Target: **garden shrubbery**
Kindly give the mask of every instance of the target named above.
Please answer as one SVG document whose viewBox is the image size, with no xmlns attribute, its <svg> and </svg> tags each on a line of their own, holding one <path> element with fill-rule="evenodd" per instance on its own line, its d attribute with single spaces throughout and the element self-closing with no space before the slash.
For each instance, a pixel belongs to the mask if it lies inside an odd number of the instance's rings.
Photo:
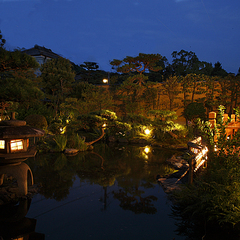
<svg viewBox="0 0 240 240">
<path fill-rule="evenodd" d="M 173 209 L 174 214 L 180 216 L 185 223 L 189 223 L 191 222 L 197 225 L 208 223 L 214 224 L 225 227 L 230 225 L 235 226 L 239 225 L 240 221 L 240 132 L 235 133 L 232 138 L 228 138 L 225 133 L 225 123 L 223 123 L 223 112 L 221 108 L 219 120 L 215 129 L 211 129 L 208 123 L 201 123 L 202 134 L 208 138 L 209 148 L 211 150 L 208 157 L 208 166 L 201 175 L 197 177 L 192 185 L 187 185 L 183 186 L 182 190 L 174 194 L 174 200 L 175 198 Z M 213 142 L 214 136 L 214 131 L 219 133 L 217 142 Z M 214 147 L 218 149 L 218 151 L 214 151 Z M 211 144 L 216 146 L 210 146 Z"/>
<path fill-rule="evenodd" d="M 33 127 L 45 130 L 47 129 L 48 125 L 46 118 L 44 116 L 37 114 L 33 114 L 29 115 L 25 118 L 26 124 L 32 127 Z"/>
</svg>

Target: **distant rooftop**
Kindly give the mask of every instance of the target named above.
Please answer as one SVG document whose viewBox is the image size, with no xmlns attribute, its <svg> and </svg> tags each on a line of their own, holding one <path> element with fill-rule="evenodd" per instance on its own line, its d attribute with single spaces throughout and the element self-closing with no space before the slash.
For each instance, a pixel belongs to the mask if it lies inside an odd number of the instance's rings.
<svg viewBox="0 0 240 240">
<path fill-rule="evenodd" d="M 51 58 L 56 58 L 61 57 L 61 56 L 53 52 L 52 51 L 51 49 L 47 49 L 47 48 L 36 45 L 32 48 L 21 51 L 31 56 L 43 56 Z"/>
</svg>

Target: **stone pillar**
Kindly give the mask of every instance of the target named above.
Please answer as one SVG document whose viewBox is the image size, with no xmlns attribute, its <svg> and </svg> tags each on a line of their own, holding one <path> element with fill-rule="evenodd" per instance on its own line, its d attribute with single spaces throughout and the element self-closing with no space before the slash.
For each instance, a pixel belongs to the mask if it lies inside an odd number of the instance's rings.
<svg viewBox="0 0 240 240">
<path fill-rule="evenodd" d="M 216 125 L 216 113 L 214 112 L 209 112 L 209 121 L 211 124 L 211 128 L 214 128 Z"/>
<path fill-rule="evenodd" d="M 3 178 L 4 174 L 7 174 L 15 178 L 16 178 L 18 185 L 19 195 L 27 195 L 28 193 L 28 186 L 34 185 L 33 184 L 33 175 L 31 170 L 27 164 L 22 162 L 19 164 L 11 164 L 0 166 L 0 180 L 1 185 L 3 182 Z"/>
</svg>

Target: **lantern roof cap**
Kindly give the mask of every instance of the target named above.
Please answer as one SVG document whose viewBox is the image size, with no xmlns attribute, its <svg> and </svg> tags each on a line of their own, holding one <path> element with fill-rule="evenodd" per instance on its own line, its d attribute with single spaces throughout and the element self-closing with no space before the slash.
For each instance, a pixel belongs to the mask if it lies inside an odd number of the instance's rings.
<svg viewBox="0 0 240 240">
<path fill-rule="evenodd" d="M 39 129 L 33 128 L 29 126 L 0 126 L 0 137 L 1 139 L 5 139 L 12 138 L 12 139 L 17 138 L 19 139 L 20 138 L 39 137 L 44 136 L 45 132 L 45 131 Z"/>
<path fill-rule="evenodd" d="M 40 130 L 42 129 L 33 128 L 29 126 L 26 126 L 26 121 L 16 120 L 15 117 L 15 113 L 12 113 L 12 115 L 11 120 L 4 121 L 0 121 L 0 138 L 3 139 L 14 138 L 20 138 L 39 137 L 44 136 L 45 132 L 46 131 Z"/>
</svg>

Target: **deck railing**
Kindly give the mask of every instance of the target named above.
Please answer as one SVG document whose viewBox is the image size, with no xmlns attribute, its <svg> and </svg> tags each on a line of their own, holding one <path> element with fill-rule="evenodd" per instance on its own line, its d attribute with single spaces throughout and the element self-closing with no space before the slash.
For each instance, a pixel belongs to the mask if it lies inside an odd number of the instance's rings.
<svg viewBox="0 0 240 240">
<path fill-rule="evenodd" d="M 207 156 L 208 148 L 202 144 L 202 138 L 200 137 L 197 138 L 189 142 L 188 143 L 188 149 L 192 155 L 189 162 L 189 173 L 188 182 L 191 184 L 193 181 L 193 176 L 196 171 L 202 166 L 204 165 L 205 167 L 207 164 Z"/>
</svg>

